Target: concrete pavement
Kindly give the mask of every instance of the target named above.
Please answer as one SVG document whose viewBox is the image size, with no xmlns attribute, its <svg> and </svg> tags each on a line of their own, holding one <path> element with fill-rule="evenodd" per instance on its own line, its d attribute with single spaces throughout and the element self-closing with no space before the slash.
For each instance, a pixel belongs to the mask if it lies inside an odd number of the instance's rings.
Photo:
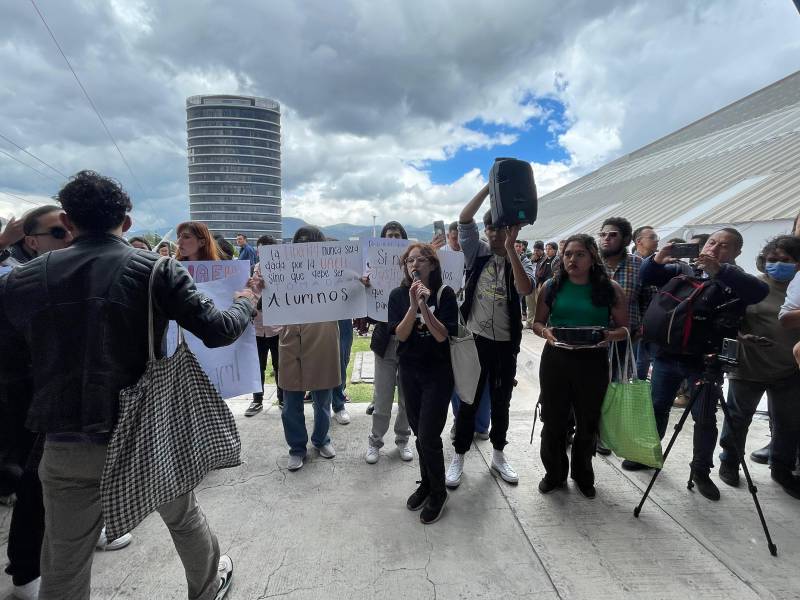
<svg viewBox="0 0 800 600">
<path fill-rule="evenodd" d="M 327 461 L 312 451 L 303 469 L 288 473 L 286 449 L 278 408 L 272 407 L 253 418 L 243 418 L 248 398 L 230 402 L 241 431 L 244 465 L 212 474 L 200 485 L 197 496 L 219 538 L 222 551 L 231 555 L 236 569 L 229 599 L 284 598 L 430 598 L 434 599 L 501 598 L 800 598 L 800 504 L 770 480 L 767 466 L 751 465 L 766 517 L 780 555 L 770 557 L 750 496 L 744 487 L 732 489 L 718 481 L 723 497 L 716 504 L 685 488 L 692 445 L 690 420 L 638 520 L 632 514 L 651 472 L 622 472 L 618 457 L 595 457 L 597 499 L 587 501 L 574 487 L 542 497 L 536 486 L 544 473 L 538 455 L 538 431 L 529 445 L 531 421 L 538 392 L 537 370 L 541 341 L 526 331 L 512 409 L 507 455 L 521 477 L 517 487 L 496 479 L 488 469 L 492 445 L 478 441 L 468 455 L 462 486 L 452 493 L 442 521 L 426 527 L 404 505 L 418 478 L 417 462 L 402 463 L 388 436 L 378 465 L 367 465 L 363 458 L 371 419 L 364 414 L 365 404 L 348 405 L 354 421 L 348 426 L 331 425 L 336 458 Z M 134 542 L 125 550 L 94 555 L 93 599 L 186 598 L 182 568 L 163 522 L 154 514 L 134 531 Z M 750 431 L 748 451 L 763 446 L 769 432 L 765 421 L 759 419 Z M 0 507 L 0 542 L 5 553 L 10 511 Z M 10 595 L 10 577 L 0 577 L 0 599 Z M 446 460 L 452 456 L 448 424 L 444 434 Z"/>
</svg>

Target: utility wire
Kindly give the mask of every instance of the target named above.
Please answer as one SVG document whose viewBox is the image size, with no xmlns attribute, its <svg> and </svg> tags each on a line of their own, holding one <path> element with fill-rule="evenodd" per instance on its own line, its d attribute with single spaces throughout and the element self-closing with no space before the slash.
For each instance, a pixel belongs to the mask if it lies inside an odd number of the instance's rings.
<svg viewBox="0 0 800 600">
<path fill-rule="evenodd" d="M 30 156 L 42 164 L 66 179 L 69 177 L 48 163 L 44 161 L 27 150 L 18 144 L 1 133 L 0 134 L 0 138 L 4 140 Z"/>
<path fill-rule="evenodd" d="M 30 0 L 31 3 L 63 58 L 76 81 L 99 120 L 108 136 L 121 158 L 135 182 L 142 192 L 146 194 L 139 180 L 134 173 L 131 167 L 111 133 L 103 118 L 99 112 L 93 101 L 71 64 L 54 34 L 34 0 Z"/>
<path fill-rule="evenodd" d="M 42 176 L 46 178 L 56 180 L 56 178 L 51 175 L 45 173 L 28 164 L 9 153 L 1 149 L 0 148 L 0 153 L 23 165 L 23 166 L 27 167 L 36 172 Z"/>
<path fill-rule="evenodd" d="M 4 194 L 6 195 L 34 205 L 38 206 L 41 204 L 22 197 L 7 191 L 1 191 L 0 193 Z"/>
</svg>

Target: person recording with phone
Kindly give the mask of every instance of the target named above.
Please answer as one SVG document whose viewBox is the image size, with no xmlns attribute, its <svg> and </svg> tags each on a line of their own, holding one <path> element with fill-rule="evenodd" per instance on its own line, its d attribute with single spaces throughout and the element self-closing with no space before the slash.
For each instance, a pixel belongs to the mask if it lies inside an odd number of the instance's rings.
<svg viewBox="0 0 800 600">
<path fill-rule="evenodd" d="M 462 210 L 459 220 L 459 241 L 465 256 L 465 267 L 468 274 L 461 311 L 470 332 L 474 335 L 481 370 L 477 393 L 473 403 L 461 402 L 457 417 L 454 443 L 455 453 L 447 473 L 446 482 L 448 487 L 457 488 L 461 481 L 465 456 L 473 441 L 476 412 L 480 405 L 483 386 L 489 381 L 492 422 L 490 437 L 493 448 L 491 467 L 501 478 L 510 483 L 517 483 L 519 478 L 504 455 L 509 419 L 509 410 L 522 334 L 520 297 L 530 294 L 533 289 L 534 273 L 530 260 L 517 254 L 513 245 L 521 228 L 519 224 L 504 229 L 493 225 L 491 211 L 487 211 L 483 217 L 487 242 L 481 241 L 474 217 L 489 194 L 487 183 Z"/>
<path fill-rule="evenodd" d="M 388 304 L 388 329 L 400 341 L 397 348 L 400 388 L 405 399 L 408 421 L 415 435 L 420 468 L 420 486 L 407 500 L 407 508 L 413 511 L 422 510 L 420 517 L 422 523 L 429 524 L 439 520 L 447 500 L 443 449 L 441 437 L 447 418 L 448 407 L 454 386 L 449 344 L 449 336 L 458 334 L 458 307 L 454 290 L 442 284 L 441 267 L 435 249 L 429 244 L 416 243 L 409 246 L 401 257 L 404 275 L 403 283 L 391 292 Z"/>
<path fill-rule="evenodd" d="M 770 293 L 767 283 L 745 272 L 735 264 L 735 260 L 741 253 L 744 239 L 735 228 L 723 228 L 710 236 L 694 262 L 694 270 L 673 255 L 674 244 L 668 243 L 657 253 L 643 262 L 640 273 L 643 285 L 654 285 L 661 288 L 677 276 L 694 275 L 699 279 L 711 279 L 718 283 L 724 298 L 725 323 L 716 333 L 719 338 L 737 338 L 738 323 L 744 315 L 747 306 L 760 302 Z M 652 382 L 652 398 L 659 436 L 663 439 L 668 425 L 670 410 L 682 381 L 688 380 L 690 390 L 694 389 L 704 370 L 703 355 L 678 354 L 665 350 L 661 343 L 653 363 Z M 702 495 L 711 500 L 720 500 L 719 490 L 710 477 L 710 471 L 713 466 L 713 454 L 717 439 L 716 406 L 703 406 L 707 403 L 696 402 L 692 407 L 692 415 L 695 423 L 693 440 L 692 479 Z M 624 460 L 623 468 L 634 470 L 648 467 Z"/>
</svg>

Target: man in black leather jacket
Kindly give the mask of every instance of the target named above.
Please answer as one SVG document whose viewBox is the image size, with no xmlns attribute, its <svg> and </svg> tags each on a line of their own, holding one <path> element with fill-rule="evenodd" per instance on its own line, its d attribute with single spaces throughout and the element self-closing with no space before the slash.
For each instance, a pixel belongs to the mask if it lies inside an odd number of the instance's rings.
<svg viewBox="0 0 800 600">
<path fill-rule="evenodd" d="M 51 252 L 22 265 L 0 280 L 0 309 L 14 336 L 21 336 L 30 356 L 33 375 L 33 398 L 27 419 L 27 428 L 47 435 L 40 469 L 46 513 L 40 598 L 89 598 L 91 556 L 102 525 L 99 486 L 108 440 L 117 419 L 119 391 L 135 383 L 143 374 L 148 356 L 147 311 L 148 281 L 159 255 L 130 247 L 120 236 L 130 227 L 130 198 L 114 181 L 84 170 L 71 179 L 57 196 L 66 213 L 61 218 L 76 240 L 69 248 Z M 172 259 L 155 274 L 153 293 L 156 317 L 156 339 L 162 343 L 168 320 L 175 320 L 211 348 L 235 342 L 254 317 L 261 281 L 251 280 L 249 289 L 238 292 L 229 310 L 221 311 L 196 288 L 190 274 Z M 222 598 L 230 583 L 233 565 L 228 557 L 220 557 L 218 545 L 192 492 L 158 509 L 170 530 L 185 566 L 190 598 Z"/>
</svg>

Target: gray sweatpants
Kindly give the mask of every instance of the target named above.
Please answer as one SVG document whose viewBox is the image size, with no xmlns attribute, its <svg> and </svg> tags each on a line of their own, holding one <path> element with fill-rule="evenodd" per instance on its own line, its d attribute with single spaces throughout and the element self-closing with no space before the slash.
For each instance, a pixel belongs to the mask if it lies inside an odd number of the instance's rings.
<svg viewBox="0 0 800 600">
<path fill-rule="evenodd" d="M 411 432 L 406 413 L 405 402 L 402 390 L 398 384 L 398 368 L 397 353 L 398 341 L 396 337 L 392 336 L 383 358 L 375 354 L 375 363 L 373 401 L 374 407 L 372 428 L 369 438 L 369 445 L 379 448 L 384 445 L 383 438 L 389 428 L 396 388 L 398 391 L 398 412 L 394 423 L 395 441 L 398 446 L 407 445 Z"/>
<path fill-rule="evenodd" d="M 40 600 L 88 600 L 90 596 L 91 568 L 95 546 L 103 525 L 100 497 L 100 481 L 106 456 L 106 445 L 81 443 L 46 442 L 39 469 L 45 510 L 45 533 L 42 547 Z M 215 597 L 219 584 L 217 572 L 220 548 L 192 491 L 160 507 L 158 511 L 168 528 L 185 569 L 188 585 L 189 600 L 208 600 Z"/>
</svg>

